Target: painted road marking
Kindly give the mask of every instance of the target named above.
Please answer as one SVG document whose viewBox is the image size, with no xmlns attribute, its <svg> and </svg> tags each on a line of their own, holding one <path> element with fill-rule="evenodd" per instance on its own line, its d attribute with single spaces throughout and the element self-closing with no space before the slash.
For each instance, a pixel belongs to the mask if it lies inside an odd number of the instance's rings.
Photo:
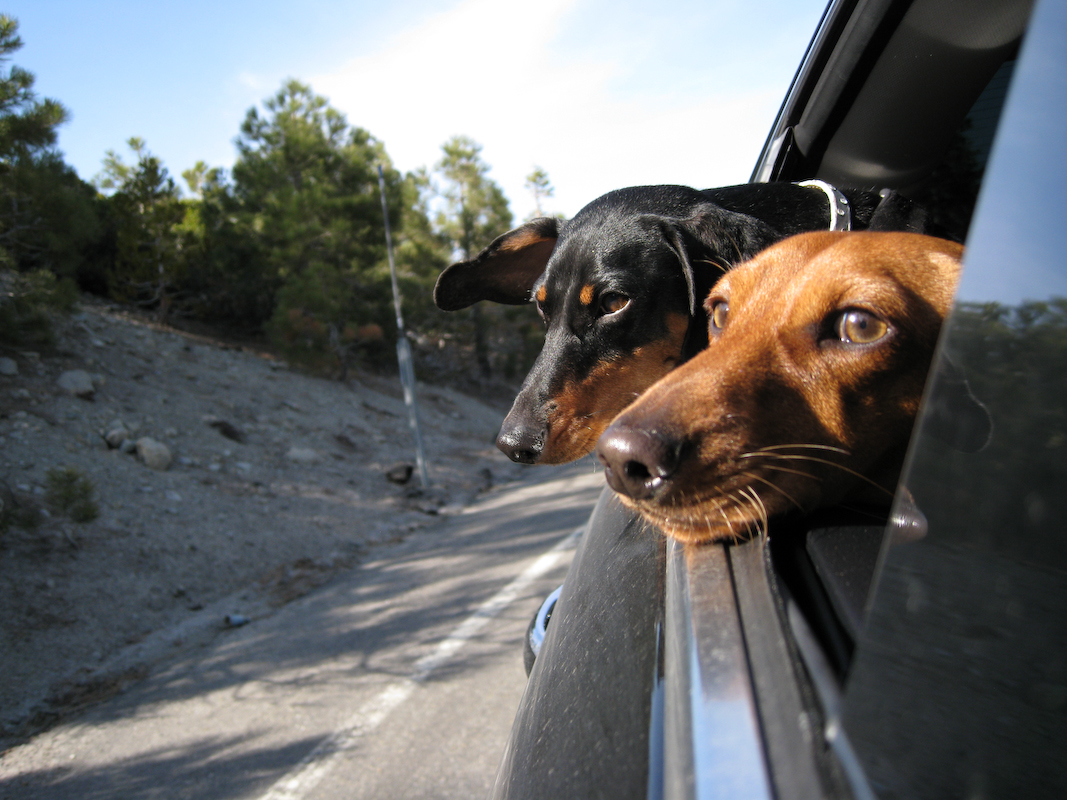
<svg viewBox="0 0 1067 800">
<path fill-rule="evenodd" d="M 259 800 L 302 800 L 326 775 L 343 755 L 354 747 L 362 737 L 374 731 L 392 711 L 408 699 L 419 685 L 450 659 L 488 623 L 526 591 L 532 583 L 546 574 L 557 565 L 565 552 L 573 547 L 584 528 L 578 528 L 542 555 L 506 586 L 480 606 L 429 653 L 416 661 L 410 675 L 393 681 L 369 700 L 340 728 L 320 743 L 288 773 L 279 780 Z"/>
</svg>

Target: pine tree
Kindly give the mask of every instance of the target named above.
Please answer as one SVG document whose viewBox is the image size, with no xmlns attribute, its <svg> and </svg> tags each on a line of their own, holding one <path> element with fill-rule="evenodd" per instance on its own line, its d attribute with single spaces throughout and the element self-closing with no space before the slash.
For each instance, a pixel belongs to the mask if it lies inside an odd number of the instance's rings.
<svg viewBox="0 0 1067 800">
<path fill-rule="evenodd" d="M 57 128 L 69 118 L 67 110 L 56 100 L 38 98 L 34 91 L 35 75 L 17 66 L 3 67 L 24 44 L 18 34 L 18 21 L 8 15 L 0 14 L 0 267 L 7 266 L 25 272 L 44 269 L 63 277 L 74 277 L 85 263 L 87 250 L 103 233 L 93 189 L 83 182 L 54 149 L 57 138 Z"/>
<path fill-rule="evenodd" d="M 442 195 L 446 204 L 437 217 L 437 226 L 450 240 L 457 260 L 469 260 L 497 236 L 507 231 L 512 225 L 512 218 L 507 199 L 500 187 L 488 175 L 489 167 L 481 158 L 481 146 L 468 137 L 455 136 L 443 145 L 443 156 L 437 166 L 438 174 L 443 178 Z M 480 304 L 474 304 L 470 311 L 474 327 L 475 356 L 482 378 L 487 380 L 492 374 L 488 345 L 489 327 Z"/>
<path fill-rule="evenodd" d="M 343 115 L 305 85 L 291 80 L 264 104 L 265 114 L 254 108 L 247 113 L 237 143 L 239 157 L 233 171 L 235 197 L 240 205 L 242 225 L 260 239 L 265 281 L 275 287 L 275 309 L 270 327 L 276 342 L 295 358 L 320 365 L 349 351 L 343 343 L 354 338 L 351 332 L 372 324 L 391 331 L 393 315 L 377 174 L 378 164 L 384 164 L 393 225 L 399 221 L 399 176 L 389 166 L 383 146 L 364 129 L 349 126 Z"/>
<path fill-rule="evenodd" d="M 126 142 L 137 158 L 136 165 L 127 165 L 115 151 L 108 151 L 103 172 L 96 181 L 101 188 L 115 190 L 109 200 L 116 229 L 116 258 L 109 282 L 112 295 L 125 302 L 133 302 L 155 309 L 160 319 L 165 320 L 170 310 L 173 292 L 184 276 L 185 262 L 182 256 L 182 235 L 179 227 L 186 214 L 177 187 L 159 158 L 149 153 L 143 140 L 133 137 Z"/>
<path fill-rule="evenodd" d="M 535 210 L 533 217 L 543 217 L 547 215 L 542 203 L 542 199 L 548 199 L 554 197 L 554 189 L 549 180 L 547 172 L 542 167 L 535 167 L 531 173 L 526 177 L 525 186 L 533 195 L 535 204 Z"/>
<path fill-rule="evenodd" d="M 13 64 L 5 75 L 0 70 L 0 163 L 7 166 L 17 157 L 50 147 L 56 143 L 56 128 L 70 118 L 67 110 L 57 101 L 49 99 L 38 100 L 33 89 L 35 78 L 33 74 Z M 5 14 L 0 14 L 0 65 L 10 61 L 12 54 L 24 45 L 18 34 L 18 21 Z"/>
</svg>

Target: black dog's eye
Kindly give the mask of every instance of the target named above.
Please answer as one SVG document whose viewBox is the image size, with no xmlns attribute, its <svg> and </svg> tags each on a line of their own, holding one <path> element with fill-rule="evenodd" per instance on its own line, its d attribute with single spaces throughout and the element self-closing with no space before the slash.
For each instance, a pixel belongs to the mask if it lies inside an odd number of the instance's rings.
<svg viewBox="0 0 1067 800">
<path fill-rule="evenodd" d="M 842 313 L 838 318 L 834 326 L 834 331 L 841 342 L 852 344 L 870 344 L 884 338 L 889 332 L 889 325 L 880 318 L 869 312 L 857 309 L 852 309 Z"/>
<path fill-rule="evenodd" d="M 630 302 L 630 298 L 624 295 L 613 292 L 605 292 L 600 299 L 599 308 L 601 315 L 608 315 L 616 313 L 628 306 Z"/>
<path fill-rule="evenodd" d="M 725 327 L 728 320 L 729 306 L 728 302 L 724 300 L 713 302 L 709 315 L 710 329 L 712 333 L 720 333 Z"/>
</svg>

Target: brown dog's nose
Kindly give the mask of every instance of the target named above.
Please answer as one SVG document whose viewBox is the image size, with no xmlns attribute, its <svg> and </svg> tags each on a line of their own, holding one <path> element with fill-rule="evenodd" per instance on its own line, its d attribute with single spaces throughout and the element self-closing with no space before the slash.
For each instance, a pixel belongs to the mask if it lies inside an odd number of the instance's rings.
<svg viewBox="0 0 1067 800">
<path fill-rule="evenodd" d="M 647 430 L 612 425 L 602 434 L 597 446 L 597 456 L 605 468 L 606 480 L 613 490 L 637 500 L 650 498 L 661 491 L 675 471 L 679 462 L 679 446 L 661 436 Z"/>
</svg>

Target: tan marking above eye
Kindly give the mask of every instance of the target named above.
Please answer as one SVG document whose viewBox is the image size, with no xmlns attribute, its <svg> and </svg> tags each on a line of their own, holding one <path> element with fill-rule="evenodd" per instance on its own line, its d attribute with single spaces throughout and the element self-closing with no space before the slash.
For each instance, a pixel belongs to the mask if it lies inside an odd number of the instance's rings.
<svg viewBox="0 0 1067 800">
<path fill-rule="evenodd" d="M 887 323 L 869 312 L 855 309 L 845 312 L 839 317 L 834 330 L 842 342 L 858 344 L 870 344 L 882 338 L 888 333 L 889 327 Z"/>
<path fill-rule="evenodd" d="M 588 306 L 592 303 L 595 289 L 594 286 L 586 284 L 582 287 L 579 298 L 582 305 Z"/>
<path fill-rule="evenodd" d="M 537 302 L 542 303 L 544 302 L 547 296 L 547 290 L 545 285 L 540 286 L 536 293 L 536 298 Z"/>
</svg>

